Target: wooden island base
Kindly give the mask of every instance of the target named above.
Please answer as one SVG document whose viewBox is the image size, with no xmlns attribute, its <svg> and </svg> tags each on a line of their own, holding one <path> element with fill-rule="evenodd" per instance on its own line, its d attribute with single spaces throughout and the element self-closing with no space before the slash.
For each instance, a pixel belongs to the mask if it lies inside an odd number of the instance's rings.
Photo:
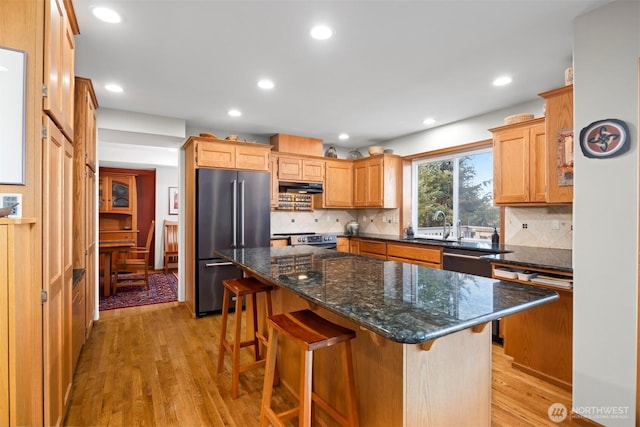
<svg viewBox="0 0 640 427">
<path fill-rule="evenodd" d="M 376 427 L 400 426 L 491 425 L 491 346 L 490 327 L 478 327 L 457 332 L 424 344 L 400 344 L 368 331 L 348 320 L 315 305 L 283 288 L 273 291 L 274 313 L 310 308 L 324 318 L 356 331 L 357 337 L 352 342 L 360 425 Z M 315 390 L 341 411 L 345 410 L 345 396 L 344 375 L 340 370 L 340 350 L 333 347 L 315 352 L 314 383 Z M 287 340 L 281 340 L 278 361 L 282 385 L 297 397 L 300 367 L 299 350 Z M 317 416 L 322 419 L 321 425 L 336 425 L 329 417 L 319 411 Z M 258 301 L 259 308 L 264 305 Z"/>
</svg>

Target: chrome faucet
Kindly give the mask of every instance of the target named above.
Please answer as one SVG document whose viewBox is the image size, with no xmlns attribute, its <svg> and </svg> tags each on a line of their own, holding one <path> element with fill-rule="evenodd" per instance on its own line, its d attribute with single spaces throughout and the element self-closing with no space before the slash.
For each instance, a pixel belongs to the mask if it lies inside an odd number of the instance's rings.
<svg viewBox="0 0 640 427">
<path fill-rule="evenodd" d="M 462 227 L 462 223 L 461 219 L 458 219 L 457 224 L 457 231 L 456 229 L 457 236 L 457 240 L 460 241 L 462 240 L 462 234 L 463 236 Z"/>
<path fill-rule="evenodd" d="M 451 229 L 451 225 L 446 221 L 446 215 L 443 211 L 439 210 L 435 212 L 434 216 L 433 218 L 436 222 L 441 215 L 443 219 L 443 232 L 442 236 L 443 240 L 446 240 L 450 234 Z"/>
</svg>

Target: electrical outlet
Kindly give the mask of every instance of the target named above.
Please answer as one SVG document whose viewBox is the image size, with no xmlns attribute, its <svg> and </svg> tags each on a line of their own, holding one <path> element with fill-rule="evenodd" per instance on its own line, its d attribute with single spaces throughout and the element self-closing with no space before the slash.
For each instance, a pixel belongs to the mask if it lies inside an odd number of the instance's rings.
<svg viewBox="0 0 640 427">
<path fill-rule="evenodd" d="M 558 230 L 560 229 L 560 225 L 559 220 L 552 220 L 552 229 L 554 230 Z"/>
<path fill-rule="evenodd" d="M 363 216 L 362 219 L 363 222 L 366 222 L 367 220 L 367 216 Z"/>
<path fill-rule="evenodd" d="M 11 206 L 18 202 L 18 205 L 13 208 L 9 214 L 8 218 L 22 218 L 22 193 L 0 193 L 0 208 Z"/>
<path fill-rule="evenodd" d="M 387 218 L 386 215 L 383 215 L 382 218 L 382 222 L 385 223 L 387 222 Z"/>
<path fill-rule="evenodd" d="M 330 222 L 331 221 L 331 217 L 330 216 L 326 216 L 326 222 Z"/>
</svg>

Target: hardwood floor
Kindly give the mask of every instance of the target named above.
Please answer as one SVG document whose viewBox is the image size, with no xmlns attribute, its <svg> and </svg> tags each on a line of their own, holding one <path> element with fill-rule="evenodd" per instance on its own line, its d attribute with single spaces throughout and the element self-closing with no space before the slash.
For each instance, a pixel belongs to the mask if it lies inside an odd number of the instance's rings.
<svg viewBox="0 0 640 427">
<path fill-rule="evenodd" d="M 74 379 L 70 406 L 65 421 L 67 426 L 126 426 L 141 425 L 164 426 L 257 426 L 262 385 L 262 368 L 240 375 L 240 396 L 237 400 L 230 399 L 230 357 L 225 358 L 225 370 L 218 376 L 216 366 L 221 316 L 209 316 L 195 320 L 181 303 L 170 303 L 101 312 L 101 319 L 95 323 L 92 334 L 82 351 Z M 560 402 L 571 410 L 571 393 L 511 368 L 510 363 L 500 347 L 493 345 L 493 377 L 492 426 L 526 426 L 557 425 L 547 417 L 547 410 L 552 403 Z M 274 406 L 284 408 L 295 404 L 282 386 L 274 389 Z M 578 425 L 568 418 L 559 425 Z"/>
</svg>

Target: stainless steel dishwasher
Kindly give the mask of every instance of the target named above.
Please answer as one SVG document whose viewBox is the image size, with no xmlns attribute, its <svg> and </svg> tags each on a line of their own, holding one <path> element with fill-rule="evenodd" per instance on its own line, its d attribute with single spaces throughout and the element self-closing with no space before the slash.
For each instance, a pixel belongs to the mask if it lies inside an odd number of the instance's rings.
<svg viewBox="0 0 640 427">
<path fill-rule="evenodd" d="M 480 258 L 492 252 L 477 251 L 466 249 L 443 247 L 443 269 L 446 270 L 469 274 L 491 278 L 491 264 L 488 260 Z M 500 319 L 492 321 L 492 341 L 502 344 L 503 340 L 500 334 Z"/>
</svg>

